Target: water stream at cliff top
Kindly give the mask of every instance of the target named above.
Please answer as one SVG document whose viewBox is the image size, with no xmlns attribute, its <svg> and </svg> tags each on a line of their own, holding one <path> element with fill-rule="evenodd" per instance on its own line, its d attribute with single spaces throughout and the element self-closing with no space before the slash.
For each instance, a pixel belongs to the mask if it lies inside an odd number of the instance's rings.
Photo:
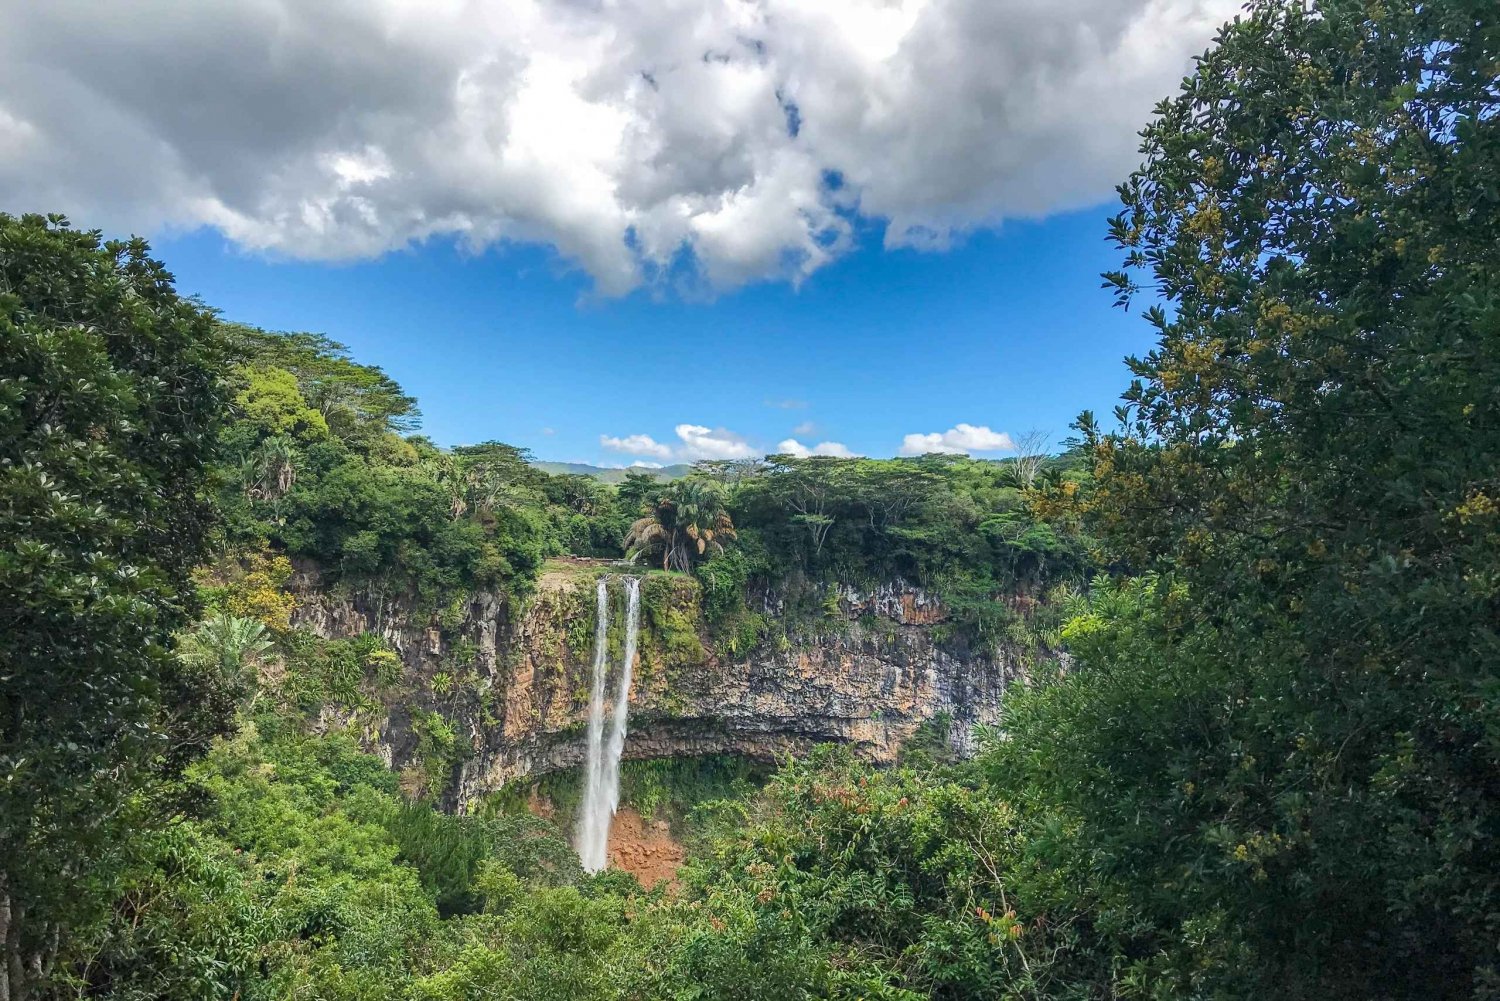
<svg viewBox="0 0 1500 1001">
<path fill-rule="evenodd" d="M 588 749 L 585 790 L 575 837 L 575 846 L 585 871 L 596 872 L 606 868 L 608 836 L 614 813 L 618 806 L 620 765 L 627 729 L 630 689 L 638 640 L 640 580 L 626 577 L 627 606 L 625 639 L 621 669 L 607 741 L 604 732 L 604 699 L 608 669 L 608 605 L 607 582 L 602 578 L 598 582 L 595 645 L 588 731 Z"/>
</svg>

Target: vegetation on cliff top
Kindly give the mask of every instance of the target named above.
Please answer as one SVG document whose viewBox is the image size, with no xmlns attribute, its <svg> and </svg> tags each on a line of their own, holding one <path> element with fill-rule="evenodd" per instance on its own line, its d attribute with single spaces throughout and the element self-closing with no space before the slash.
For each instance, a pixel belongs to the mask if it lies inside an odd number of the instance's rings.
<svg viewBox="0 0 1500 1001">
<path fill-rule="evenodd" d="M 522 595 L 532 587 L 545 559 L 558 554 L 622 558 L 631 553 L 680 571 L 695 571 L 712 594 L 709 611 L 727 634 L 742 631 L 743 591 L 831 583 L 862 586 L 900 578 L 932 589 L 949 601 L 959 621 L 993 637 L 1012 612 L 1000 596 L 1043 591 L 1049 582 L 1081 580 L 1088 565 L 1081 544 L 1031 517 L 1025 508 L 1021 465 L 943 456 L 888 460 L 799 459 L 780 455 L 767 462 L 700 463 L 687 477 L 667 483 L 638 472 L 611 486 L 581 475 L 550 475 L 533 467 L 523 451 L 495 442 L 443 451 L 414 433 L 417 405 L 381 370 L 352 361 L 341 346 L 315 334 L 273 334 L 237 325 L 221 326 L 237 360 L 227 376 L 236 408 L 222 439 L 218 504 L 224 515 L 221 545 L 226 565 L 263 560 L 265 551 L 311 562 L 327 583 L 436 610 L 459 595 L 482 589 Z M 1051 464 L 1050 478 L 1081 476 L 1077 458 Z M 822 596 L 804 588 L 809 602 Z"/>
</svg>

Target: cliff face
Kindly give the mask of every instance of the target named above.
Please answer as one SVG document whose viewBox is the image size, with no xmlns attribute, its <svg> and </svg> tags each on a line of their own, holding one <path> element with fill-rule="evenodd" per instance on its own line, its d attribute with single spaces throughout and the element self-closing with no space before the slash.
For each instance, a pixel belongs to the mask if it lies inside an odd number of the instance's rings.
<svg viewBox="0 0 1500 1001">
<path fill-rule="evenodd" d="M 651 573 L 643 583 L 641 637 L 625 756 L 632 759 L 727 752 L 766 760 L 828 741 L 848 743 L 867 758 L 885 762 L 926 721 L 946 716 L 950 744 L 967 751 L 974 724 L 995 721 L 1004 688 L 1020 669 L 996 656 L 940 642 L 946 612 L 929 594 L 897 583 L 866 593 L 845 590 L 827 598 L 821 618 L 760 642 L 744 655 L 716 651 L 700 623 L 697 582 L 683 576 Z M 328 595 L 304 577 L 296 623 L 328 639 L 376 632 L 397 652 L 405 668 L 400 684 L 380 695 L 376 712 L 325 711 L 326 722 L 362 726 L 365 738 L 394 768 L 439 775 L 448 805 L 458 809 L 514 779 L 579 765 L 584 760 L 598 574 L 611 572 L 611 677 L 617 677 L 624 612 L 618 575 L 621 571 L 578 563 L 545 574 L 536 594 L 519 604 L 481 593 L 437 616 L 414 616 L 399 603 Z M 449 758 L 432 768 L 432 741 L 423 736 L 436 712 L 453 732 Z M 758 598 L 761 613 L 774 624 L 784 610 L 775 594 Z"/>
</svg>

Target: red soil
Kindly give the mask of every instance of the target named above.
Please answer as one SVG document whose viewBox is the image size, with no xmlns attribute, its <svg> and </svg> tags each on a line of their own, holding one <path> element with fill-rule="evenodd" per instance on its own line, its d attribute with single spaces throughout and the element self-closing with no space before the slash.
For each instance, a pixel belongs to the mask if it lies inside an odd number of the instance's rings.
<svg viewBox="0 0 1500 1001">
<path fill-rule="evenodd" d="M 675 886 L 677 872 L 684 860 L 684 849 L 672 837 L 665 821 L 647 822 L 633 807 L 623 806 L 615 814 L 609 835 L 608 850 L 609 866 L 632 873 L 647 890 L 664 880 Z"/>
</svg>

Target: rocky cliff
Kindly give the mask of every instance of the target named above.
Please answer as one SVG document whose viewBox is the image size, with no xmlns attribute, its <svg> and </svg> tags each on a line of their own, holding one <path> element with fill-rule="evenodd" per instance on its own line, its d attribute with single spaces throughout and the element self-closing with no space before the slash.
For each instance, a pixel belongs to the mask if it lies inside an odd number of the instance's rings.
<svg viewBox="0 0 1500 1001">
<path fill-rule="evenodd" d="M 967 751 L 974 725 L 995 720 L 1004 688 L 1019 672 L 1019 665 L 993 653 L 968 649 L 946 637 L 945 610 L 931 595 L 896 582 L 871 592 L 844 590 L 824 596 L 817 619 L 790 623 L 778 594 L 757 595 L 757 615 L 774 627 L 745 653 L 728 652 L 733 643 L 716 644 L 702 623 L 697 582 L 685 576 L 573 561 L 554 563 L 531 597 L 515 603 L 481 592 L 435 615 L 415 615 L 400 602 L 326 593 L 309 572 L 300 579 L 297 625 L 331 640 L 376 632 L 401 659 L 401 678 L 358 709 L 324 709 L 325 723 L 356 726 L 390 764 L 459 809 L 514 779 L 575 766 L 582 762 L 595 620 L 595 583 L 602 573 L 612 579 L 611 663 L 617 669 L 623 618 L 619 575 L 643 576 L 642 631 L 625 756 L 634 759 L 725 752 L 766 760 L 828 741 L 847 743 L 872 760 L 888 760 L 926 720 L 946 720 L 949 743 Z"/>
</svg>

